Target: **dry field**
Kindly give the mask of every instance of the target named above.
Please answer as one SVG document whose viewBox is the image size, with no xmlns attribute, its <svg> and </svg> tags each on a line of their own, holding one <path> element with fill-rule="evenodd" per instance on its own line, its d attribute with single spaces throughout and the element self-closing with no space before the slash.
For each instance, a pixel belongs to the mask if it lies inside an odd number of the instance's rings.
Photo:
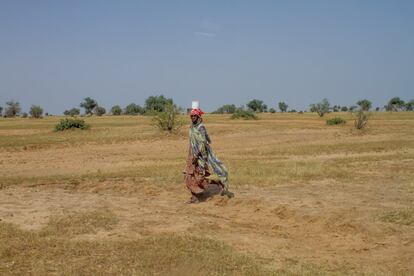
<svg viewBox="0 0 414 276">
<path fill-rule="evenodd" d="M 184 204 L 189 197 L 182 180 L 187 148 L 186 129 L 175 135 L 164 135 L 151 126 L 150 119 L 145 117 L 113 117 L 87 118 L 91 130 L 57 133 L 52 131 L 59 117 L 40 119 L 0 119 L 0 274 L 40 275 L 49 274 L 103 275 L 107 274 L 234 275 L 334 275 L 353 274 L 376 275 L 414 275 L 414 113 L 372 113 L 367 129 L 361 132 L 354 131 L 352 120 L 342 126 L 328 126 L 314 114 L 263 114 L 258 121 L 233 121 L 224 115 L 208 115 L 204 120 L 213 142 L 213 148 L 229 169 L 235 199 L 216 197 L 197 205 Z M 351 119 L 351 115 L 343 113 L 341 117 Z"/>
</svg>

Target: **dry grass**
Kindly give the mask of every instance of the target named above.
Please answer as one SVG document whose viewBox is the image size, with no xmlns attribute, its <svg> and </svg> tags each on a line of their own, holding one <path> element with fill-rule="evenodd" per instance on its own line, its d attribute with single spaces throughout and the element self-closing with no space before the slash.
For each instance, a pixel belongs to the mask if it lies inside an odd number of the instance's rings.
<svg viewBox="0 0 414 276">
<path fill-rule="evenodd" d="M 393 223 L 405 225 L 409 226 L 410 225 L 414 225 L 414 208 L 408 208 L 406 209 L 390 211 L 386 212 L 379 217 L 381 221 Z"/>
<path fill-rule="evenodd" d="M 52 128 L 61 117 L 50 117 L 40 120 L 0 118 L 0 274 L 206 274 L 210 275 L 235 274 L 260 275 L 267 274 L 339 274 L 414 274 L 414 239 L 412 202 L 414 197 L 414 112 L 386 113 L 372 113 L 366 129 L 357 132 L 351 124 L 327 127 L 326 120 L 339 114 L 329 114 L 321 120 L 316 114 L 262 114 L 257 121 L 231 120 L 229 115 L 206 115 L 205 122 L 217 154 L 229 169 L 231 185 L 237 197 L 229 201 L 219 197 L 195 206 L 184 205 L 189 196 L 183 186 L 182 172 L 188 145 L 186 128 L 173 135 L 165 135 L 151 125 L 151 119 L 141 116 L 85 117 L 91 130 L 55 133 Z M 342 112 L 341 118 L 352 120 L 352 114 Z"/>
<path fill-rule="evenodd" d="M 49 221 L 47 226 L 43 229 L 41 234 L 44 235 L 56 236 L 57 235 L 67 237 L 71 237 L 76 235 L 94 233 L 99 230 L 111 230 L 118 222 L 116 216 L 111 212 L 107 210 L 100 210 L 91 212 L 75 213 L 64 216 L 56 216 L 51 217 Z"/>
<path fill-rule="evenodd" d="M 61 218 L 54 220 L 40 233 L 21 230 L 10 224 L 0 223 L 0 274 L 21 275 L 31 274 L 36 275 L 55 274 L 64 275 L 157 275 L 161 274 L 178 275 L 264 275 L 270 272 L 264 271 L 253 259 L 235 252 L 230 247 L 218 242 L 208 239 L 196 238 L 189 236 L 163 235 L 129 241 L 121 241 L 107 240 L 103 241 L 77 240 L 70 240 L 67 235 L 79 234 L 98 230 L 100 225 L 106 226 L 114 221 L 112 216 L 107 223 L 108 218 L 102 219 L 102 214 L 81 214 Z M 87 227 L 82 227 L 80 223 L 87 223 Z M 56 226 L 58 222 L 64 224 Z"/>
</svg>

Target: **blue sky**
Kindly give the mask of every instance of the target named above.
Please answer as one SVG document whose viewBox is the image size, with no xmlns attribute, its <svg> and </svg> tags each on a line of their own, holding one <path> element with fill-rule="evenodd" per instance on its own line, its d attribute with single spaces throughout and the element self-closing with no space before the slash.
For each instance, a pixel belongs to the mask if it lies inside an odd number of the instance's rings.
<svg viewBox="0 0 414 276">
<path fill-rule="evenodd" d="M 77 106 L 85 96 L 93 97 L 107 109 L 116 104 L 124 106 L 132 102 L 143 104 L 147 96 L 164 94 L 183 107 L 190 106 L 193 99 L 199 99 L 204 110 L 211 111 L 226 103 L 243 104 L 254 98 L 261 99 L 274 108 L 279 101 L 285 101 L 290 107 L 300 110 L 326 97 L 334 104 L 351 105 L 362 98 L 368 98 L 377 106 L 383 106 L 392 96 L 399 96 L 405 100 L 414 99 L 414 1 L 275 1 L 92 1 L 88 0 L 48 1 L 0 0 L 0 105 L 11 99 L 18 100 L 26 111 L 33 104 L 41 105 L 49 113 L 60 114 L 66 109 Z"/>
</svg>

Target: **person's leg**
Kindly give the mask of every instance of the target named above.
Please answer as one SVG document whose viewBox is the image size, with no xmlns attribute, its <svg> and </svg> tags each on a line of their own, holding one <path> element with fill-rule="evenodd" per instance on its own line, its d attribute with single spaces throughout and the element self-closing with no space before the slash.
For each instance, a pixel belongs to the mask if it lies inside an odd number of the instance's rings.
<svg viewBox="0 0 414 276">
<path fill-rule="evenodd" d="M 222 189 L 221 196 L 227 196 L 228 198 L 232 198 L 234 197 L 234 193 L 233 193 L 229 191 L 227 183 L 225 184 L 222 183 L 222 187 L 223 187 Z"/>
</svg>

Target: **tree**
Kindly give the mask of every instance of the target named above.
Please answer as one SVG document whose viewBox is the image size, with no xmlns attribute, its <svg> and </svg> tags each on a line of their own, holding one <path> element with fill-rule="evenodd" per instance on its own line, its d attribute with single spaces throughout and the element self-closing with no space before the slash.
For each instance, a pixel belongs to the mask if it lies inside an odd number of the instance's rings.
<svg viewBox="0 0 414 276">
<path fill-rule="evenodd" d="M 0 106 L 0 118 L 2 115 L 3 109 L 4 108 Z"/>
<path fill-rule="evenodd" d="M 97 101 L 89 97 L 85 98 L 84 97 L 84 101 L 80 104 L 80 107 L 85 109 L 85 114 L 90 115 L 92 115 L 93 111 L 98 105 Z"/>
<path fill-rule="evenodd" d="M 357 108 L 358 107 L 354 105 L 349 107 L 349 111 L 352 112 L 356 110 Z"/>
<path fill-rule="evenodd" d="M 96 106 L 94 110 L 94 112 L 97 116 L 101 116 L 105 114 L 106 113 L 106 109 L 104 107 L 100 106 Z"/>
<path fill-rule="evenodd" d="M 344 106 L 342 107 L 341 108 L 342 113 L 343 112 L 347 112 L 348 111 L 348 107 Z"/>
<path fill-rule="evenodd" d="M 80 109 L 76 108 L 73 108 L 69 110 L 65 110 L 63 114 L 67 116 L 71 116 L 73 117 L 77 115 L 80 115 Z"/>
<path fill-rule="evenodd" d="M 410 100 L 410 101 L 406 103 L 405 108 L 407 111 L 413 111 L 414 109 L 414 99 Z"/>
<path fill-rule="evenodd" d="M 111 113 L 114 115 L 121 115 L 122 111 L 121 107 L 118 105 L 116 105 L 111 108 Z"/>
<path fill-rule="evenodd" d="M 252 99 L 247 105 L 247 106 L 251 111 L 256 112 L 266 112 L 267 110 L 267 105 L 264 104 L 263 101 L 256 99 Z"/>
<path fill-rule="evenodd" d="M 320 102 L 316 104 L 311 104 L 311 108 L 310 111 L 313 112 L 317 112 L 320 117 L 322 117 L 327 113 L 328 113 L 330 108 L 330 104 L 328 100 L 325 98 Z"/>
<path fill-rule="evenodd" d="M 360 109 L 360 110 L 356 112 L 355 117 L 354 125 L 356 129 L 360 130 L 364 128 L 366 125 L 368 121 L 368 116 L 364 110 L 362 109 Z"/>
<path fill-rule="evenodd" d="M 335 105 L 331 108 L 332 110 L 332 112 L 339 112 L 340 108 L 340 106 L 336 105 Z"/>
<path fill-rule="evenodd" d="M 179 120 L 178 116 L 180 113 L 181 109 L 174 104 L 170 102 L 167 102 L 163 108 L 164 110 L 160 112 L 157 112 L 153 119 L 154 124 L 160 129 L 163 130 L 170 132 L 170 133 L 180 128 L 184 123 L 182 120 Z"/>
<path fill-rule="evenodd" d="M 278 105 L 279 108 L 282 113 L 287 111 L 288 107 L 288 105 L 284 102 L 279 102 Z"/>
<path fill-rule="evenodd" d="M 6 103 L 6 107 L 4 116 L 7 117 L 14 117 L 20 113 L 21 111 L 20 105 L 19 102 L 11 101 L 7 102 Z"/>
<path fill-rule="evenodd" d="M 233 114 L 236 110 L 237 109 L 235 105 L 233 104 L 227 104 L 223 105 L 223 106 L 219 108 L 215 111 L 212 113 L 219 114 Z"/>
<path fill-rule="evenodd" d="M 404 108 L 405 106 L 405 102 L 398 97 L 395 97 L 391 99 L 390 100 L 388 103 L 385 107 L 387 111 L 398 111 Z"/>
<path fill-rule="evenodd" d="M 43 114 L 43 110 L 40 106 L 32 105 L 29 112 L 32 118 L 41 118 Z"/>
<path fill-rule="evenodd" d="M 274 108 L 270 108 L 269 111 L 271 113 L 276 113 L 276 110 Z"/>
<path fill-rule="evenodd" d="M 141 106 L 134 104 L 136 103 L 132 103 L 125 107 L 124 114 L 128 115 L 132 115 L 143 114 L 144 112 L 143 108 Z"/>
<path fill-rule="evenodd" d="M 366 99 L 364 99 L 359 101 L 358 100 L 357 105 L 359 105 L 361 110 L 366 111 L 367 111 L 371 108 L 372 104 L 372 102 Z"/>
<path fill-rule="evenodd" d="M 173 100 L 170 98 L 166 98 L 162 95 L 159 96 L 151 96 L 146 99 L 145 104 L 145 110 L 151 112 L 161 112 L 165 111 L 167 103 L 173 105 Z"/>
</svg>

